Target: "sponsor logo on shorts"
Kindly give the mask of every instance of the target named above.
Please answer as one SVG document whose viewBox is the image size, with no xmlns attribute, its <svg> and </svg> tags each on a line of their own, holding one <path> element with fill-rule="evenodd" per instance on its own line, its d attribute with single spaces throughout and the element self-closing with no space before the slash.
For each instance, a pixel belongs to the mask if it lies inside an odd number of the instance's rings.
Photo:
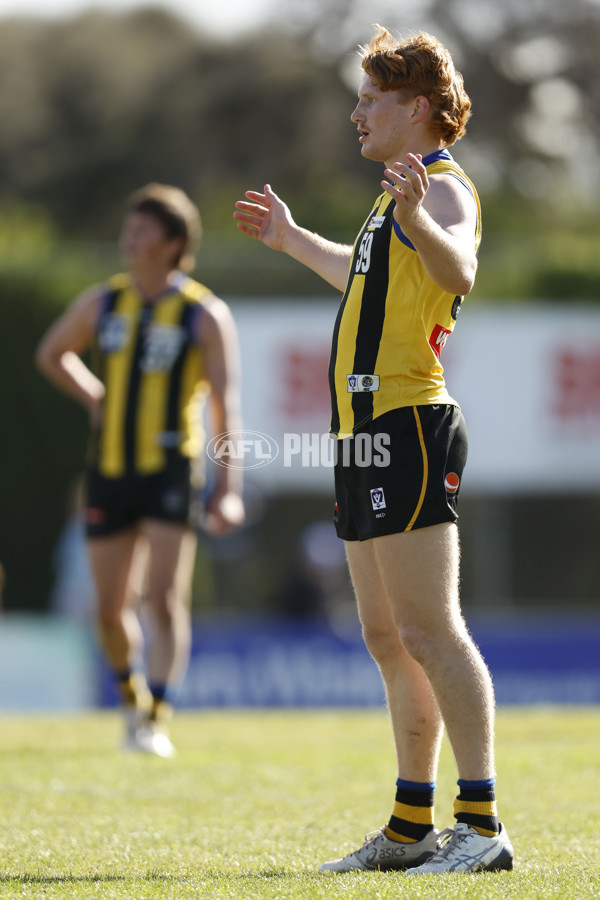
<svg viewBox="0 0 600 900">
<path fill-rule="evenodd" d="M 438 324 L 434 328 L 429 339 L 429 343 L 434 353 L 439 360 L 442 350 L 451 332 L 451 331 Z"/>
<path fill-rule="evenodd" d="M 177 513 L 185 508 L 185 498 L 181 491 L 174 489 L 169 489 L 163 493 L 162 499 L 163 507 L 167 513 Z"/>
<path fill-rule="evenodd" d="M 382 487 L 378 488 L 372 489 L 371 488 L 370 493 L 372 505 L 373 510 L 385 509 L 386 507 L 384 492 Z"/>
<path fill-rule="evenodd" d="M 455 472 L 451 472 L 446 475 L 444 483 L 445 484 L 445 488 L 448 493 L 453 494 L 457 492 L 459 488 L 460 482 L 459 476 Z"/>
<path fill-rule="evenodd" d="M 363 374 L 347 374 L 348 392 L 369 392 L 379 390 L 380 379 L 379 375 Z"/>
<path fill-rule="evenodd" d="M 106 519 L 106 513 L 104 509 L 97 507 L 88 507 L 85 511 L 85 520 L 88 525 L 98 525 L 103 523 Z"/>
</svg>

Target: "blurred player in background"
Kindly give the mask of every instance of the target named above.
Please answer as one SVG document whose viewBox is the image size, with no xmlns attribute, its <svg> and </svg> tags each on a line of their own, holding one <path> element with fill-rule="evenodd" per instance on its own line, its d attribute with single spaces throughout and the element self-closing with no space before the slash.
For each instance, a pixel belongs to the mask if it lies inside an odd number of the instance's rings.
<svg viewBox="0 0 600 900">
<path fill-rule="evenodd" d="M 236 330 L 228 307 L 207 288 L 183 274 L 194 266 L 193 250 L 201 235 L 199 210 L 179 188 L 152 183 L 130 196 L 119 242 L 127 272 L 83 292 L 47 332 L 37 349 L 36 362 L 48 380 L 88 409 L 91 425 L 85 508 L 87 543 L 98 596 L 98 622 L 102 645 L 117 680 L 127 716 L 126 748 L 167 757 L 175 752 L 166 728 L 171 711 L 168 691 L 184 676 L 191 644 L 190 587 L 196 550 L 197 492 L 202 475 L 197 464 L 203 449 L 202 402 L 209 395 L 212 427 L 216 434 L 240 428 L 239 365 Z M 204 511 L 205 527 L 214 534 L 224 534 L 240 526 L 244 517 L 239 469 L 220 466 Z M 142 592 L 153 615 L 147 652 L 136 606 Z M 90 348 L 91 368 L 85 364 L 80 355 Z M 146 655 L 147 678 L 140 663 Z"/>
<path fill-rule="evenodd" d="M 334 331 L 330 368 L 332 407 L 331 431 L 339 438 L 335 473 L 337 534 L 344 540 L 366 644 L 384 677 L 398 760 L 395 803 L 389 822 L 351 854 L 321 865 L 320 872 L 397 868 L 413 874 L 512 868 L 512 848 L 496 813 L 494 755 L 494 697 L 490 674 L 461 617 L 458 588 L 459 556 L 456 504 L 468 444 L 461 410 L 445 389 L 440 352 L 455 323 L 463 295 L 473 288 L 480 234 L 480 206 L 474 187 L 446 149 L 464 134 L 471 104 L 448 51 L 433 37 L 424 33 L 398 43 L 386 29 L 380 28 L 362 54 L 363 75 L 352 119 L 357 127 L 363 157 L 386 164 L 382 190 L 353 247 L 332 243 L 297 226 L 288 209 L 267 184 L 262 192 L 248 191 L 234 214 L 241 232 L 302 262 L 344 293 Z M 439 836 L 434 828 L 433 801 L 439 751 L 444 723 L 457 761 L 460 792 L 455 803 L 455 826 Z M 391 460 L 386 466 L 366 465 L 352 450 L 384 436 Z"/>
</svg>

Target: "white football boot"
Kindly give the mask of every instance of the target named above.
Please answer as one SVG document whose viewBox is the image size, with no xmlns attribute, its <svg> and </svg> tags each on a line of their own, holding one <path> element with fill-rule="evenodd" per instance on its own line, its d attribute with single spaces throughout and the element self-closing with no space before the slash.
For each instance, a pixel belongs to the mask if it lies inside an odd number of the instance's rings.
<svg viewBox="0 0 600 900">
<path fill-rule="evenodd" d="M 323 863 L 318 871 L 322 873 L 332 872 L 339 873 L 354 871 L 404 869 L 420 865 L 436 852 L 438 832 L 433 828 L 420 842 L 406 843 L 394 841 L 386 837 L 383 826 L 380 830 L 366 835 L 365 842 L 360 848 L 344 857 Z"/>
<path fill-rule="evenodd" d="M 153 755 L 163 758 L 171 758 L 176 751 L 165 730 L 161 729 L 156 723 L 150 721 L 146 715 L 142 715 L 136 710 L 128 710 L 126 714 L 126 732 L 122 747 L 127 751 Z"/>
<path fill-rule="evenodd" d="M 514 851 L 503 826 L 500 822 L 498 835 L 491 837 L 483 836 L 465 823 L 457 823 L 454 827 L 442 831 L 439 836 L 439 850 L 422 864 L 406 873 L 412 875 L 440 874 L 450 872 L 467 873 L 485 871 L 510 870 L 513 866 Z"/>
</svg>

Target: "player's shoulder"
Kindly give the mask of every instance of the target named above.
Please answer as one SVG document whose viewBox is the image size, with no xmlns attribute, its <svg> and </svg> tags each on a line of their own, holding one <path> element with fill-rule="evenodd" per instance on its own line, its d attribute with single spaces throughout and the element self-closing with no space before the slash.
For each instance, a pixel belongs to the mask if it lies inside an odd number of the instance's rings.
<svg viewBox="0 0 600 900">
<path fill-rule="evenodd" d="M 183 298 L 191 303 L 204 304 L 213 296 L 212 291 L 206 286 L 200 282 L 186 275 L 182 275 L 178 284 L 178 289 Z"/>
<path fill-rule="evenodd" d="M 128 273 L 122 272 L 113 275 L 108 278 L 104 284 L 99 287 L 105 292 L 122 291 L 130 287 L 132 283 L 131 277 Z"/>
<path fill-rule="evenodd" d="M 473 182 L 459 164 L 454 159 L 441 159 L 432 163 L 427 166 L 427 175 L 432 183 L 444 184 L 449 190 L 460 190 L 461 186 L 466 188 L 476 200 L 477 198 L 477 192 Z"/>
</svg>

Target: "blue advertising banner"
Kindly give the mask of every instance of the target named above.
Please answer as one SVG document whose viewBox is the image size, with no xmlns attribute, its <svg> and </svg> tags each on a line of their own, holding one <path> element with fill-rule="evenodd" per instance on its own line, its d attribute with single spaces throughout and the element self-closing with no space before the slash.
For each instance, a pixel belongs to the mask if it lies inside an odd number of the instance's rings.
<svg viewBox="0 0 600 900">
<path fill-rule="evenodd" d="M 195 624 L 191 662 L 185 680 L 178 693 L 176 705 L 183 708 L 256 707 L 368 707 L 385 705 L 384 693 L 378 670 L 365 648 L 359 629 L 338 633 L 323 623 L 255 620 L 244 622 L 199 622 Z M 600 704 L 600 618 L 578 620 L 540 618 L 469 622 L 470 629 L 492 672 L 498 705 L 559 704 Z M 111 705 L 117 700 L 109 675 L 105 669 L 101 677 L 99 705 Z"/>
<path fill-rule="evenodd" d="M 384 694 L 378 670 L 365 648 L 358 628 L 351 633 L 337 634 L 325 625 L 267 622 L 232 625 L 199 625 L 195 628 L 192 660 L 178 700 L 182 706 L 352 707 L 384 705 Z M 541 617 L 528 620 L 470 622 L 471 631 L 493 675 L 498 704 L 540 704 L 547 703 L 600 704 L 600 619 L 572 620 L 548 620 Z"/>
</svg>

